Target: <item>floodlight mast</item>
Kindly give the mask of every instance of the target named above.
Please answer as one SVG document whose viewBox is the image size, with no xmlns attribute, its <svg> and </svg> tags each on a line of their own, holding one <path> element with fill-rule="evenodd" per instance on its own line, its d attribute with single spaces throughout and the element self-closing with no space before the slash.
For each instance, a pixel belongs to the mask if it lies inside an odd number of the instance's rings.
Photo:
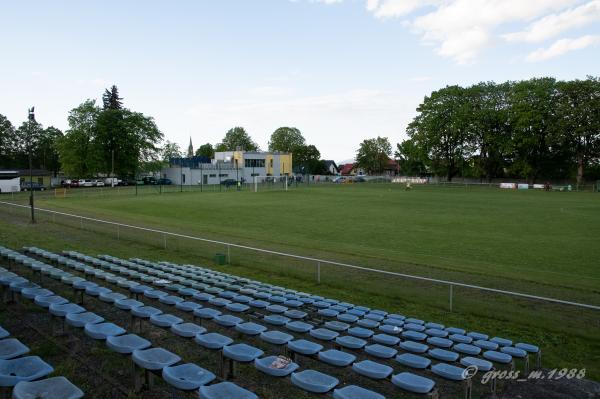
<svg viewBox="0 0 600 399">
<path fill-rule="evenodd" d="M 35 219 L 34 202 L 34 195 L 32 173 L 32 144 L 33 128 L 32 126 L 35 121 L 34 107 L 32 106 L 28 111 L 28 134 L 29 138 L 28 143 L 28 151 L 30 178 L 30 184 L 29 188 L 30 192 L 30 199 L 29 199 L 31 211 L 31 223 L 34 224 L 36 223 Z"/>
</svg>

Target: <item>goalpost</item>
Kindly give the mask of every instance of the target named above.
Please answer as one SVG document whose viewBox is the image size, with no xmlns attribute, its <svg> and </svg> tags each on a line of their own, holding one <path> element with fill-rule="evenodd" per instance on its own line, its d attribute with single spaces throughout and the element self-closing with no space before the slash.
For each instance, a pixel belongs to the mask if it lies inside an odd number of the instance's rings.
<svg viewBox="0 0 600 399">
<path fill-rule="evenodd" d="M 256 175 L 251 177 L 251 181 L 244 181 L 244 188 L 255 192 L 262 191 L 287 191 L 292 186 L 293 177 L 289 176 L 276 176 L 260 175 Z"/>
</svg>

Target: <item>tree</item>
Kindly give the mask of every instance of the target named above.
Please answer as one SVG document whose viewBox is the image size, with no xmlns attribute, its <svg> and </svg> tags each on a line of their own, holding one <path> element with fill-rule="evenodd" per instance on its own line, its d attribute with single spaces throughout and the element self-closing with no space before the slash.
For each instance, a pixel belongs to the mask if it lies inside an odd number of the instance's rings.
<svg viewBox="0 0 600 399">
<path fill-rule="evenodd" d="M 558 100 L 558 122 L 562 133 L 565 147 L 570 149 L 576 165 L 576 176 L 578 185 L 582 183 L 585 172 L 591 161 L 600 157 L 600 79 L 591 77 L 583 81 L 579 80 L 557 83 L 560 92 Z"/>
<path fill-rule="evenodd" d="M 391 144 L 387 138 L 378 136 L 377 138 L 367 139 L 361 143 L 356 155 L 357 166 L 364 169 L 368 173 L 382 173 L 389 160 L 389 158 L 392 152 Z"/>
<path fill-rule="evenodd" d="M 115 110 L 122 109 L 122 105 L 123 105 L 121 96 L 119 98 L 118 88 L 114 85 L 109 89 L 105 89 L 102 99 L 103 99 L 103 105 L 104 109 L 111 109 Z"/>
<path fill-rule="evenodd" d="M 306 142 L 299 129 L 292 127 L 280 127 L 272 133 L 269 143 L 269 151 L 277 151 L 294 153 L 297 149 L 306 145 Z"/>
<path fill-rule="evenodd" d="M 293 154 L 293 162 L 300 171 L 305 174 L 321 174 L 322 168 L 325 165 L 320 165 L 320 157 L 321 155 L 318 149 L 313 145 L 305 145 L 296 148 Z"/>
<path fill-rule="evenodd" d="M 410 138 L 420 143 L 430 159 L 433 171 L 439 174 L 445 174 L 449 182 L 457 174 L 461 166 L 473 151 L 473 142 L 469 140 L 471 107 L 467 99 L 465 89 L 458 86 L 449 86 L 432 93 L 430 97 L 426 97 L 417 109 L 419 113 L 408 126 L 407 132 Z"/>
<path fill-rule="evenodd" d="M 161 151 L 162 161 L 165 163 L 169 163 L 170 159 L 173 158 L 180 158 L 182 157 L 182 153 L 179 144 L 172 142 L 168 141 L 162 147 L 160 153 Z"/>
<path fill-rule="evenodd" d="M 154 144 L 162 141 L 163 135 L 158 128 L 152 117 L 148 117 L 139 112 L 135 112 L 125 109 L 123 112 L 123 138 L 120 142 L 119 152 L 122 154 L 119 159 L 122 163 L 115 167 L 115 171 L 123 176 L 135 174 L 138 169 L 140 164 L 152 162 L 158 160 L 159 156 L 159 148 Z"/>
<path fill-rule="evenodd" d="M 95 137 L 97 119 L 101 111 L 94 100 L 88 100 L 70 111 L 68 118 L 69 128 L 58 142 L 58 150 L 63 172 L 68 176 L 75 177 L 87 177 L 96 173 L 99 169 L 100 155 L 98 148 L 94 143 Z"/>
<path fill-rule="evenodd" d="M 12 164 L 12 159 L 14 151 L 15 143 L 15 130 L 11 122 L 4 116 L 0 114 L 0 167 L 6 168 L 10 168 Z"/>
<path fill-rule="evenodd" d="M 51 126 L 41 131 L 38 145 L 35 153 L 37 164 L 41 168 L 52 172 L 55 177 L 60 170 L 61 165 L 60 164 L 58 145 L 63 136 L 62 131 L 52 126 Z"/>
<path fill-rule="evenodd" d="M 205 157 L 210 159 L 214 158 L 215 149 L 213 148 L 212 144 L 208 143 L 201 145 L 196 151 L 195 155 L 199 157 Z"/>
<path fill-rule="evenodd" d="M 227 132 L 221 143 L 217 144 L 216 151 L 234 151 L 239 149 L 243 151 L 258 151 L 259 149 L 258 145 L 254 142 L 248 134 L 243 127 L 234 127 Z"/>
<path fill-rule="evenodd" d="M 22 169 L 29 168 L 29 154 L 31 151 L 32 161 L 32 166 L 35 168 L 40 168 L 40 150 L 39 150 L 43 137 L 44 127 L 36 121 L 34 120 L 31 122 L 23 122 L 15 132 L 15 143 L 13 155 L 13 167 Z"/>
<path fill-rule="evenodd" d="M 428 162 L 427 157 L 420 145 L 413 139 L 409 139 L 397 144 L 396 148 L 395 157 L 399 164 L 402 172 L 405 175 L 420 176 L 427 172 L 427 166 Z"/>
</svg>

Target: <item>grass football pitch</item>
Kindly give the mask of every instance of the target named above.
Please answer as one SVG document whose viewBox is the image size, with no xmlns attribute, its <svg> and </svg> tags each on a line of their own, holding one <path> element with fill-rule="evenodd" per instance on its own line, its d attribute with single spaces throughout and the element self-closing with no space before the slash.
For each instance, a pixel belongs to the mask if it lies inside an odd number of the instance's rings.
<svg viewBox="0 0 600 399">
<path fill-rule="evenodd" d="M 194 192 L 133 195 L 129 193 L 117 195 L 108 190 L 97 196 L 56 198 L 50 195 L 38 198 L 38 206 L 82 215 L 262 248 L 348 263 L 365 267 L 448 280 L 596 305 L 600 305 L 600 194 L 502 190 L 489 188 L 449 188 L 418 186 L 407 192 L 401 185 L 379 184 L 354 184 L 295 188 L 288 191 L 249 192 Z M 321 264 L 318 284 L 316 263 L 230 247 L 231 265 L 219 266 L 212 263 L 213 254 L 226 251 L 224 246 L 162 236 L 95 224 L 37 213 L 42 222 L 35 226 L 27 225 L 26 211 L 4 210 L 0 214 L 10 222 L 0 224 L 0 240 L 7 246 L 35 245 L 52 250 L 75 249 L 92 254 L 100 253 L 204 265 L 269 282 L 442 323 L 538 344 L 544 349 L 544 365 L 549 367 L 586 368 L 590 377 L 600 380 L 600 312 L 454 287 L 451 312 L 448 286 Z"/>
</svg>

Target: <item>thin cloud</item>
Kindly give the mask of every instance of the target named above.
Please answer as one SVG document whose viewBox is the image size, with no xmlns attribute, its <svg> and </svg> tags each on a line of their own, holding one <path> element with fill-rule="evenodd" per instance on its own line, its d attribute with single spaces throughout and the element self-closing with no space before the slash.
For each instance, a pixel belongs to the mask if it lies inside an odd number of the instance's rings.
<svg viewBox="0 0 600 399">
<path fill-rule="evenodd" d="M 569 52 L 585 49 L 586 48 L 598 44 L 600 41 L 600 36 L 594 35 L 586 35 L 575 39 L 562 39 L 555 41 L 549 48 L 541 48 L 529 54 L 526 59 L 529 62 L 538 62 L 561 56 Z"/>
</svg>

